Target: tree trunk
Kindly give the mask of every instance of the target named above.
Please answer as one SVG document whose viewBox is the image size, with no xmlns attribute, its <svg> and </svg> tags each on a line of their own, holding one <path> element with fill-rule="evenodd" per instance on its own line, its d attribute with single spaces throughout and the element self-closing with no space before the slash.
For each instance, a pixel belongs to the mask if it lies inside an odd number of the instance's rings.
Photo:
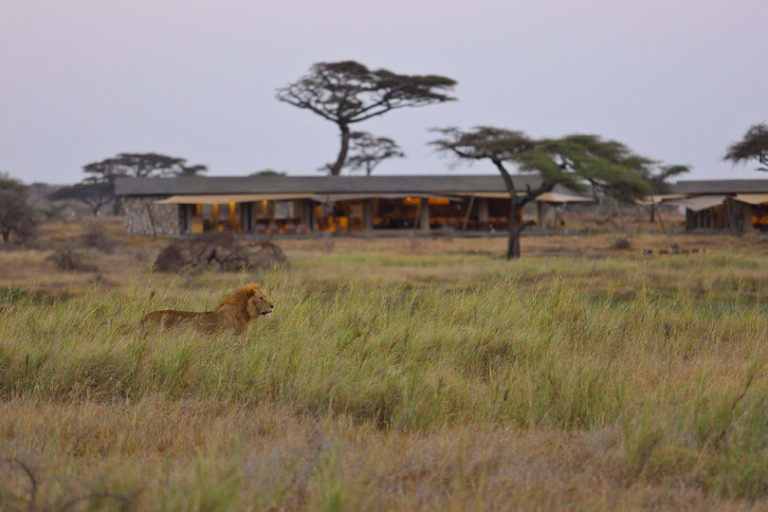
<svg viewBox="0 0 768 512">
<path fill-rule="evenodd" d="M 344 124 L 340 124 L 339 126 L 341 133 L 341 147 L 336 162 L 329 167 L 329 172 L 331 176 L 339 176 L 346 161 L 348 152 L 350 135 L 350 131 L 348 126 Z"/>
<path fill-rule="evenodd" d="M 507 256 L 507 260 L 519 258 L 521 254 L 520 241 L 521 232 L 524 228 L 522 222 L 521 211 L 517 206 L 516 202 L 513 198 L 510 202 L 510 212 L 508 217 L 509 230 Z"/>
<path fill-rule="evenodd" d="M 2 232 L 3 239 L 4 243 L 8 243 L 9 241 L 9 239 L 10 231 L 7 231 L 7 230 Z"/>
<path fill-rule="evenodd" d="M 650 218 L 649 222 L 652 223 L 655 221 L 656 205 L 654 201 L 652 200 L 650 212 Z"/>
</svg>

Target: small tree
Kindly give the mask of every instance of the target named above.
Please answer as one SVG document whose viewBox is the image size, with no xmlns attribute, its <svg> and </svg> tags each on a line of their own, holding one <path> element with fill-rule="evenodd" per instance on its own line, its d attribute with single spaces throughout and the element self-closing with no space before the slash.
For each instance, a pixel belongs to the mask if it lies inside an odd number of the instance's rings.
<svg viewBox="0 0 768 512">
<path fill-rule="evenodd" d="M 116 177 L 135 177 L 139 178 L 152 177 L 185 176 L 196 175 L 207 171 L 207 166 L 201 164 L 187 165 L 186 159 L 151 152 L 149 153 L 120 153 L 116 156 L 88 164 L 83 167 L 83 171 L 89 176 L 83 182 L 112 183 Z"/>
<path fill-rule="evenodd" d="M 250 174 L 249 176 L 285 176 L 286 174 L 285 172 L 273 170 L 274 169 L 264 169 Z"/>
<path fill-rule="evenodd" d="M 31 236 L 34 232 L 38 222 L 34 209 L 27 203 L 28 195 L 27 186 L 17 179 L 12 177 L 6 172 L 0 172 L 0 233 L 2 233 L 3 242 L 8 243 L 12 234 L 21 239 Z"/>
<path fill-rule="evenodd" d="M 386 137 L 377 137 L 368 132 L 352 132 L 350 136 L 350 142 L 349 157 L 346 162 L 345 166 L 354 171 L 359 170 L 365 170 L 366 176 L 370 176 L 375 168 L 383 161 L 389 158 L 403 158 L 405 154 L 394 140 Z M 326 167 L 330 169 L 330 164 Z"/>
<path fill-rule="evenodd" d="M 364 121 L 395 109 L 423 106 L 455 100 L 446 93 L 452 90 L 456 82 L 450 78 L 434 75 L 409 75 L 397 74 L 384 69 L 370 70 L 364 65 L 354 61 L 335 62 L 314 64 L 309 73 L 297 81 L 277 91 L 277 100 L 308 110 L 336 124 L 340 131 L 341 143 L 336 162 L 327 166 L 331 176 L 339 175 L 347 160 L 351 134 L 350 125 Z"/>
<path fill-rule="evenodd" d="M 724 159 L 730 161 L 735 164 L 741 162 L 749 160 L 756 160 L 759 164 L 756 170 L 763 171 L 768 171 L 768 125 L 761 123 L 751 126 L 740 142 L 736 142 L 729 146 Z"/>
<path fill-rule="evenodd" d="M 82 168 L 87 177 L 77 184 L 59 190 L 50 195 L 48 199 L 57 200 L 74 200 L 89 205 L 95 217 L 104 205 L 113 202 L 113 214 L 118 214 L 122 208 L 114 193 L 114 187 L 115 179 L 119 177 L 134 177 L 141 178 L 150 177 L 191 176 L 207 171 L 207 166 L 199 164 L 187 165 L 186 159 L 155 153 L 120 153 L 114 157 L 87 164 Z"/>
<path fill-rule="evenodd" d="M 94 216 L 98 215 L 102 207 L 114 200 L 114 187 L 111 183 L 105 182 L 96 182 L 94 183 L 80 183 L 70 186 L 63 187 L 48 195 L 48 200 L 72 200 L 80 202 L 87 205 L 91 210 Z"/>
<path fill-rule="evenodd" d="M 681 165 L 663 165 L 659 167 L 657 171 L 649 176 L 649 183 L 652 194 L 659 195 L 668 194 L 672 189 L 672 185 L 668 179 L 691 171 L 691 167 L 687 165 Z M 657 205 L 652 197 L 651 202 L 650 221 L 652 224 L 655 220 Z M 661 218 L 659 214 L 660 222 Z"/>
<path fill-rule="evenodd" d="M 647 160 L 632 154 L 626 146 L 614 141 L 605 141 L 594 135 L 574 135 L 558 139 L 532 140 L 521 132 L 498 128 L 483 126 L 467 131 L 462 131 L 456 128 L 436 129 L 443 137 L 431 142 L 439 150 L 467 160 L 490 160 L 501 174 L 510 197 L 509 231 L 507 259 L 520 257 L 520 234 L 535 222 L 522 223 L 522 208 L 540 194 L 551 190 L 556 185 L 561 184 L 575 190 L 584 190 L 585 183 L 591 185 L 596 196 L 598 191 L 622 200 L 630 200 L 645 196 L 650 190 L 644 173 Z M 523 172 L 537 174 L 541 179 L 541 184 L 535 188 L 528 187 L 524 192 L 517 189 L 508 165 L 514 165 Z"/>
</svg>

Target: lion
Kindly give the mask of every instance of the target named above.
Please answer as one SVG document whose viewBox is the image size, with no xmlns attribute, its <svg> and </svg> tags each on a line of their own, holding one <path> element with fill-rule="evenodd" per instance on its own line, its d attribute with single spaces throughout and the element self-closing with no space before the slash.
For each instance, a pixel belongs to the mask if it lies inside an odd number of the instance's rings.
<svg viewBox="0 0 768 512">
<path fill-rule="evenodd" d="M 241 288 L 232 294 L 223 298 L 219 304 L 213 311 L 199 312 L 168 310 L 155 311 L 145 314 L 140 323 L 141 328 L 152 327 L 168 328 L 175 327 L 192 327 L 201 332 L 209 334 L 219 331 L 229 330 L 241 336 L 246 334 L 251 321 L 255 320 L 262 316 L 271 316 L 274 305 L 265 295 L 258 284 L 251 283 Z"/>
</svg>

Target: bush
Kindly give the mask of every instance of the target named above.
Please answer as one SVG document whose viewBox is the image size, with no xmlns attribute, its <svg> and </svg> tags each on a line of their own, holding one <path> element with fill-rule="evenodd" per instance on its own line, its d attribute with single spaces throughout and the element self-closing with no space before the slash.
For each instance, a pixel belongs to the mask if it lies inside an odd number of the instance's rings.
<svg viewBox="0 0 768 512">
<path fill-rule="evenodd" d="M 47 257 L 46 260 L 52 262 L 59 270 L 68 271 L 77 271 L 85 272 L 97 270 L 95 266 L 86 263 L 82 254 L 74 250 L 73 248 L 67 246 L 58 248 Z"/>
<path fill-rule="evenodd" d="M 108 237 L 102 223 L 97 221 L 88 222 L 84 235 L 82 237 L 82 241 L 85 246 L 94 248 L 102 252 L 109 254 L 114 252 L 116 244 L 115 240 Z"/>
<path fill-rule="evenodd" d="M 620 237 L 611 244 L 611 248 L 621 250 L 627 250 L 631 248 L 631 239 L 628 237 Z"/>
<path fill-rule="evenodd" d="M 39 222 L 35 210 L 27 203 L 28 193 L 27 187 L 19 180 L 6 173 L 0 173 L 0 233 L 4 242 L 8 244 L 13 234 L 17 240 L 24 241 L 34 236 Z"/>
</svg>

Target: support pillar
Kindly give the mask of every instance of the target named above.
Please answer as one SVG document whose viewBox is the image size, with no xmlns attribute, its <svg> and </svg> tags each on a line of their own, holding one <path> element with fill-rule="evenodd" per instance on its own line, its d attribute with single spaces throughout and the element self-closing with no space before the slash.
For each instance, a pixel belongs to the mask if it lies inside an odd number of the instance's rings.
<svg viewBox="0 0 768 512">
<path fill-rule="evenodd" d="M 242 203 L 243 212 L 241 212 L 246 221 L 245 228 L 246 232 L 251 233 L 255 232 L 254 211 L 255 206 L 253 202 Z"/>
<path fill-rule="evenodd" d="M 179 206 L 180 222 L 181 226 L 180 233 L 187 233 L 191 232 L 192 216 L 192 205 L 182 204 Z"/>
<path fill-rule="evenodd" d="M 752 205 L 744 203 L 740 203 L 742 212 L 743 224 L 743 233 L 749 233 L 754 231 L 754 225 L 752 220 L 753 210 L 754 207 Z"/>
<path fill-rule="evenodd" d="M 299 223 L 301 226 L 309 228 L 310 226 L 310 206 L 308 200 L 299 200 Z"/>
<path fill-rule="evenodd" d="M 489 219 L 489 198 L 479 198 L 478 205 L 478 223 L 487 223 Z"/>
<path fill-rule="evenodd" d="M 419 225 L 420 231 L 424 232 L 428 232 L 430 229 L 430 214 L 428 200 L 427 198 L 421 198 L 420 202 Z"/>
<path fill-rule="evenodd" d="M 537 206 L 537 218 L 539 230 L 545 228 L 544 219 L 544 213 L 543 206 L 544 206 L 542 201 L 538 201 L 536 202 Z"/>
<path fill-rule="evenodd" d="M 363 199 L 363 219 L 364 229 L 367 231 L 371 231 L 373 228 L 373 209 L 372 207 L 373 199 Z"/>
</svg>

